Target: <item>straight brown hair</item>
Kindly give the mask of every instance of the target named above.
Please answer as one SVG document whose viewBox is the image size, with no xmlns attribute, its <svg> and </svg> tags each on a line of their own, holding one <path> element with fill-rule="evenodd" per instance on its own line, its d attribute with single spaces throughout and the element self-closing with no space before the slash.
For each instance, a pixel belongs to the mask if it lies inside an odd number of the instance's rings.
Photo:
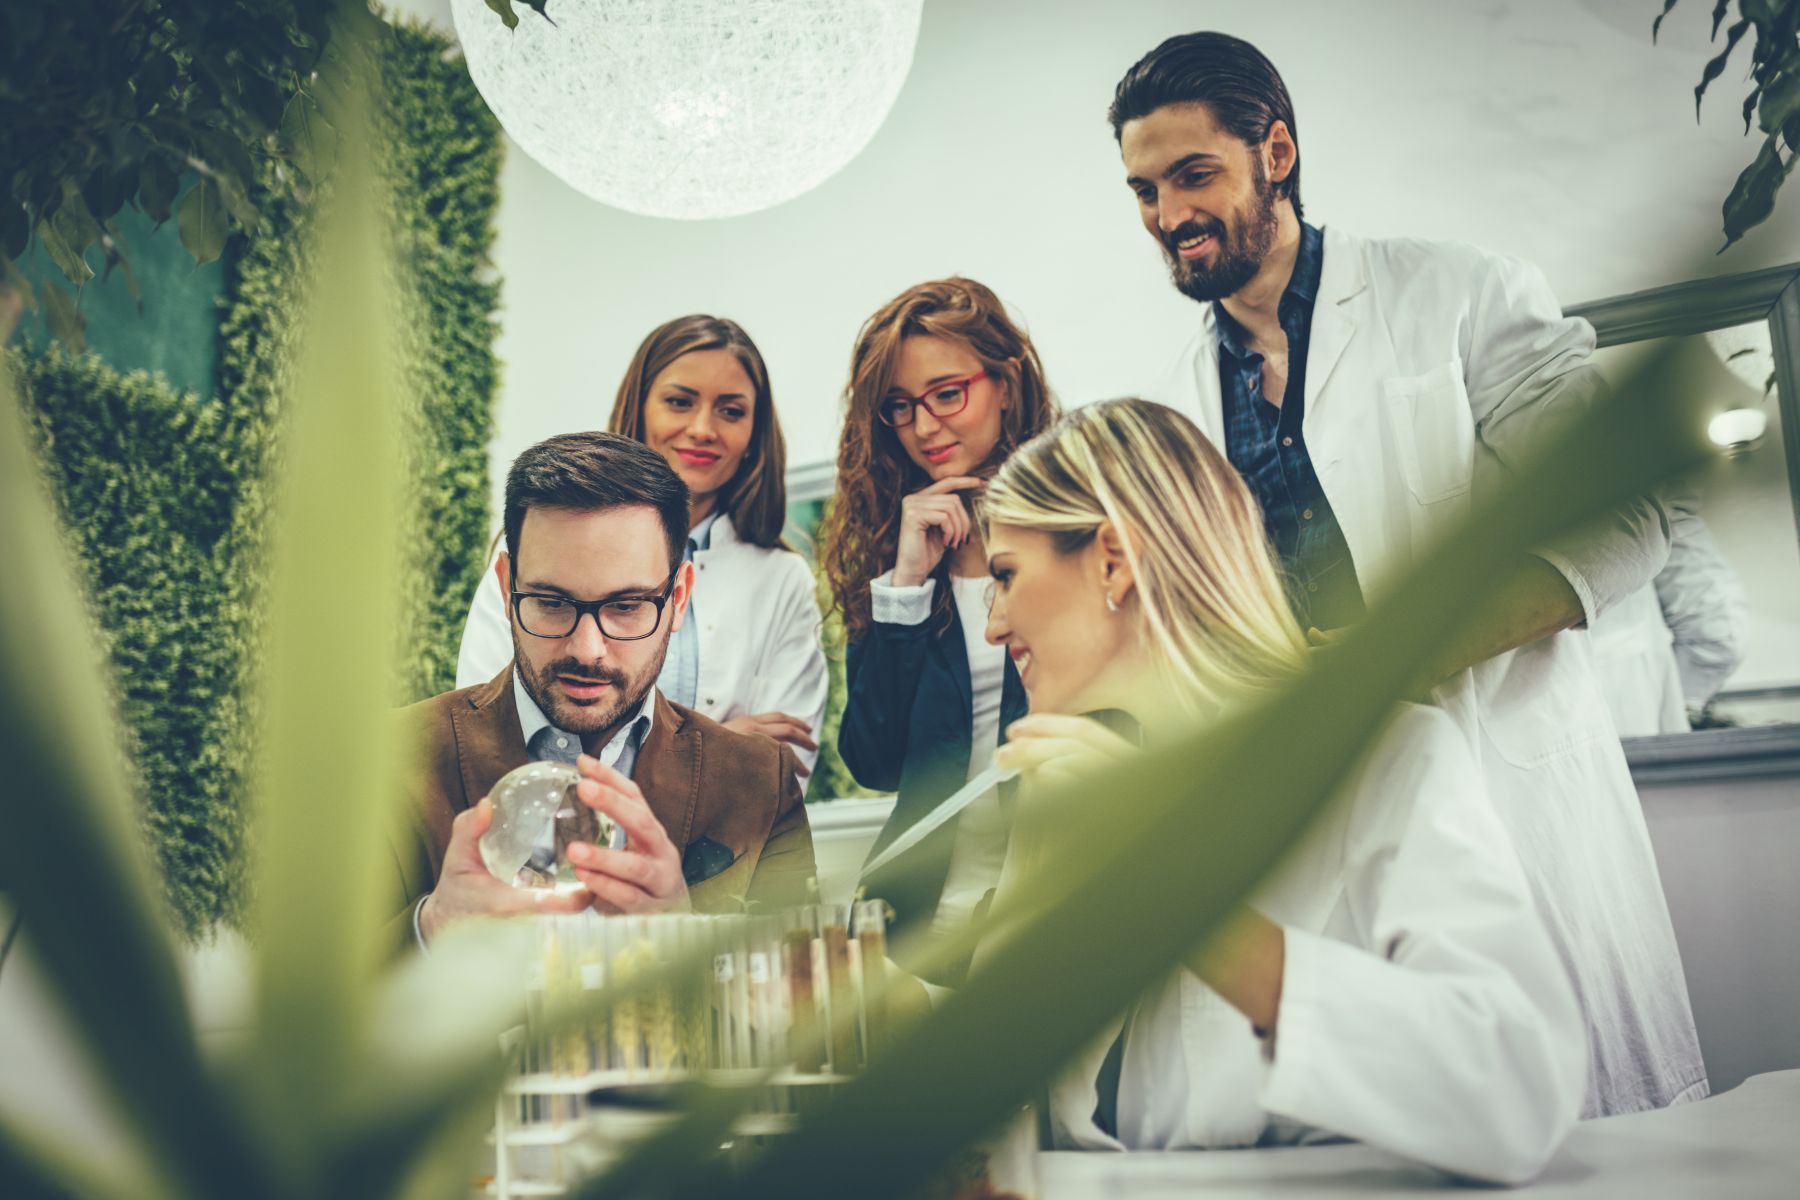
<svg viewBox="0 0 1800 1200">
<path fill-rule="evenodd" d="M 751 442 L 738 469 L 719 494 L 714 510 L 728 514 L 739 540 L 765 548 L 787 548 L 781 537 L 786 520 L 785 471 L 785 444 L 775 410 L 768 372 L 760 352 L 743 328 L 729 319 L 694 313 L 671 320 L 653 330 L 639 346 L 619 386 L 609 425 L 611 432 L 644 441 L 644 413 L 650 387 L 660 373 L 678 359 L 692 352 L 722 349 L 733 353 L 751 381 L 755 393 Z"/>
</svg>

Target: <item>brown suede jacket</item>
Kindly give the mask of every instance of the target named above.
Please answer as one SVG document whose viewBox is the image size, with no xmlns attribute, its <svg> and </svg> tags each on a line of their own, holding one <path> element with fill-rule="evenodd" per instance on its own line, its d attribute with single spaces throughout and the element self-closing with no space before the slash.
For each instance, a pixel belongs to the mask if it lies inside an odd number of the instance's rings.
<svg viewBox="0 0 1800 1200">
<path fill-rule="evenodd" d="M 690 871 L 690 898 L 696 912 L 738 911 L 746 901 L 770 907 L 805 903 L 816 862 L 792 750 L 766 737 L 737 733 L 692 710 L 668 701 L 658 692 L 650 731 L 638 752 L 632 777 L 676 846 L 688 850 L 705 837 L 731 853 L 729 866 L 715 846 L 705 858 L 721 868 L 696 881 Z M 530 761 L 521 730 L 509 667 L 491 682 L 439 695 L 401 710 L 400 721 L 424 745 L 423 770 L 413 821 L 392 839 L 404 906 L 389 924 L 396 945 L 412 942 L 412 906 L 436 885 L 456 815 L 477 803 L 509 771 Z"/>
</svg>

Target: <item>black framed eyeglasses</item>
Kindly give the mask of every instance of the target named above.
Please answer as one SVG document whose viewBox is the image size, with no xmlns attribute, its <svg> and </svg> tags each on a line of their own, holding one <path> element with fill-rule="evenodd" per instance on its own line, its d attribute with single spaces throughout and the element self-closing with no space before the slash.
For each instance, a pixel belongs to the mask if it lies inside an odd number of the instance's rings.
<svg viewBox="0 0 1800 1200">
<path fill-rule="evenodd" d="M 967 407 L 970 389 L 973 383 L 988 377 L 984 369 L 969 376 L 942 381 L 917 396 L 893 396 L 883 400 L 877 410 L 878 418 L 886 425 L 896 428 L 907 426 L 914 422 L 917 407 L 924 406 L 938 419 L 953 416 Z"/>
<path fill-rule="evenodd" d="M 640 640 L 652 635 L 660 626 L 663 611 L 671 597 L 676 576 L 672 573 L 662 595 L 621 598 L 599 601 L 578 601 L 562 595 L 512 591 L 510 595 L 513 611 L 521 629 L 533 636 L 549 639 L 566 638 L 575 632 L 583 615 L 593 616 L 603 636 L 614 641 Z"/>
</svg>

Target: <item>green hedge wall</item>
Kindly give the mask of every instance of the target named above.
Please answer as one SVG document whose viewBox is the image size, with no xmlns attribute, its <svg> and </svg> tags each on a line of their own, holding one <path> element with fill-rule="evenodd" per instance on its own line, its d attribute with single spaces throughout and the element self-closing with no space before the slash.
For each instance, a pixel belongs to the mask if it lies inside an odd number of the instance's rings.
<svg viewBox="0 0 1800 1200">
<path fill-rule="evenodd" d="M 397 288 L 407 306 L 407 334 L 403 347 L 415 455 L 408 469 L 415 482 L 418 609 L 407 631 L 406 665 L 396 701 L 407 702 L 452 688 L 462 626 L 486 549 L 489 489 L 487 443 L 491 440 L 498 365 L 493 351 L 499 290 L 489 259 L 501 156 L 500 131 L 447 36 L 416 26 L 396 27 L 383 59 L 382 80 L 394 183 Z M 302 307 L 295 285 L 305 278 L 306 209 L 296 198 L 272 186 L 264 217 L 283 235 L 253 239 L 236 259 L 221 328 L 220 389 L 272 429 L 289 351 L 300 333 L 292 315 Z"/>
<path fill-rule="evenodd" d="M 149 836 L 160 857 L 172 907 L 190 934 L 232 908 L 238 890 L 236 872 L 242 832 L 237 803 L 241 714 L 235 690 L 241 641 L 232 602 L 239 491 L 257 456 L 255 442 L 221 400 L 175 391 L 157 375 L 117 373 L 92 356 L 76 358 L 54 349 L 42 356 L 13 355 L 13 367 L 26 395 L 72 547 L 85 574 L 96 629 L 113 661 L 123 730 L 91 730 L 94 739 L 122 737 L 139 774 Z"/>
<path fill-rule="evenodd" d="M 118 373 L 92 357 L 14 354 L 68 530 L 88 577 L 95 619 L 118 674 L 123 734 L 139 768 L 147 831 L 161 862 L 174 916 L 190 937 L 243 914 L 243 789 L 252 716 L 245 703 L 254 674 L 261 552 L 268 500 L 264 479 L 279 454 L 282 399 L 305 275 L 307 208 L 300 198 L 271 175 L 257 236 L 236 248 L 218 332 L 219 394 L 210 398 L 178 391 L 156 375 Z M 486 454 L 497 374 L 493 349 L 497 288 L 488 259 L 501 153 L 497 127 L 446 36 L 398 27 L 383 54 L 384 118 L 390 123 L 399 288 L 410 328 L 402 352 L 418 450 L 406 466 L 416 483 L 416 520 L 401 540 L 416 551 L 411 594 L 417 595 L 398 700 L 409 700 L 452 687 L 457 646 L 468 597 L 482 565 L 489 495 Z"/>
</svg>

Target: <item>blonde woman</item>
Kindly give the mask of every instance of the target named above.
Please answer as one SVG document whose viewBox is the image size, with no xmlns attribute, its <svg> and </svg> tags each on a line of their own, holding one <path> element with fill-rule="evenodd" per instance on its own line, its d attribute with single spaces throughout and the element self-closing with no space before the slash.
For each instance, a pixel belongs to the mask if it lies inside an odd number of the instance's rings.
<svg viewBox="0 0 1800 1200">
<path fill-rule="evenodd" d="M 1052 1123 L 1062 1144 L 1095 1148 L 1217 1148 L 1348 1136 L 1460 1175 L 1513 1184 L 1534 1176 L 1576 1120 L 1586 1084 L 1586 1040 L 1570 983 L 1535 909 L 1517 857 L 1484 792 L 1479 771 L 1456 725 L 1439 710 L 1407 705 L 1345 786 L 1345 793 L 1277 874 L 1258 889 L 1225 950 L 1210 950 L 1152 989 L 1132 1010 L 1110 1052 L 1103 1045 L 1051 1095 Z M 1307 646 L 1288 608 L 1256 507 L 1240 477 L 1184 416 L 1140 400 L 1115 400 L 1074 411 L 1014 455 L 989 485 L 981 507 L 995 592 L 986 633 L 1017 663 L 1034 714 L 1015 725 L 999 759 L 1027 770 L 1026 811 L 1032 773 L 1125 750 L 1126 742 L 1077 713 L 1116 708 L 1136 717 L 1150 740 L 1171 709 L 1200 720 L 1300 670 Z"/>
</svg>

